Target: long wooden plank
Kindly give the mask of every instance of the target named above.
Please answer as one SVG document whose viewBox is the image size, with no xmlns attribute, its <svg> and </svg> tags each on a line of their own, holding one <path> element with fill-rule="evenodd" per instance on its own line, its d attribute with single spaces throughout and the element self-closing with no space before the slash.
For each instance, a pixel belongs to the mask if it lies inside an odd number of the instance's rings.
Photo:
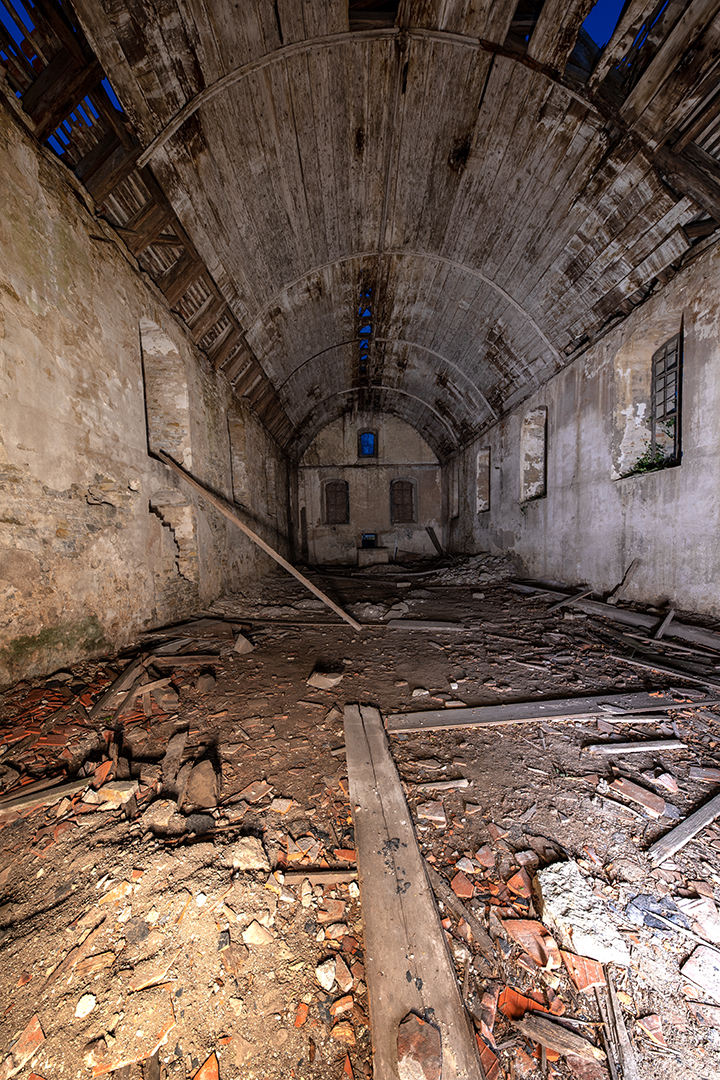
<svg viewBox="0 0 720 1080">
<path fill-rule="evenodd" d="M 601 616 L 622 624 L 654 631 L 657 625 L 657 616 L 649 615 L 617 607 L 600 601 L 588 600 L 578 600 L 574 605 L 579 610 L 588 614 Z M 666 637 L 684 640 L 716 650 L 720 650 L 720 634 L 711 630 L 674 620 L 666 632 Z M 539 593 L 559 599 L 564 595 L 556 590 L 530 586 L 512 585 L 513 589 L 520 592 Z"/>
<path fill-rule="evenodd" d="M 373 1074 L 376 1080 L 397 1080 L 397 1026 L 411 1012 L 430 1019 L 442 1032 L 442 1080 L 479 1080 L 484 1076 L 471 1028 L 460 997 L 457 980 L 411 821 L 411 817 L 387 743 L 380 715 L 376 709 L 349 705 L 345 707 L 345 734 L 350 795 L 353 812 L 365 941 L 365 960 L 373 1049 Z"/>
<path fill-rule="evenodd" d="M 644 18 L 650 15 L 656 6 L 656 0 L 630 0 L 625 9 L 610 39 L 605 47 L 589 80 L 587 86 L 588 92 L 594 92 L 602 82 L 610 70 L 625 54 L 635 38 Z"/>
<path fill-rule="evenodd" d="M 157 456 L 227 518 L 267 554 L 299 581 L 348 624 L 358 631 L 363 628 L 357 622 L 286 560 L 249 527 L 221 501 L 191 476 L 163 451 L 158 451 Z"/>
<path fill-rule="evenodd" d="M 720 0 L 692 0 L 668 35 L 662 45 L 621 107 L 620 114 L 625 121 L 631 124 L 641 115 L 657 92 L 672 75 L 684 52 L 693 40 L 716 15 L 720 9 Z"/>
<path fill-rule="evenodd" d="M 397 732 L 439 730 L 470 726 L 496 726 L 505 724 L 538 722 L 548 720 L 556 722 L 607 716 L 611 711 L 615 720 L 621 712 L 626 713 L 629 720 L 635 712 L 656 711 L 661 712 L 680 707 L 675 694 L 661 694 L 631 693 L 557 699 L 452 709 L 442 709 L 392 714 L 387 717 L 387 730 L 392 733 Z M 720 702 L 707 700 L 704 705 L 716 704 Z"/>
<path fill-rule="evenodd" d="M 529 41 L 527 52 L 528 57 L 562 71 L 574 47 L 582 25 L 595 0 L 545 0 L 540 14 Z"/>
<path fill-rule="evenodd" d="M 695 836 L 714 821 L 720 814 L 720 793 L 711 800 L 687 818 L 669 833 L 657 841 L 649 848 L 648 853 L 651 860 L 657 864 L 661 863 L 672 856 L 683 847 Z"/>
</svg>

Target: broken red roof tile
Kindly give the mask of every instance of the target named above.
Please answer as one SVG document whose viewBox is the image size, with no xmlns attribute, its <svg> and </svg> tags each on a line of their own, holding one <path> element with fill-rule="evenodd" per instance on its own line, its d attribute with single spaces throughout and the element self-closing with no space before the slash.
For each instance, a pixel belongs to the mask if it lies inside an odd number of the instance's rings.
<svg viewBox="0 0 720 1080">
<path fill-rule="evenodd" d="M 652 1014 L 637 1020 L 637 1026 L 641 1032 L 647 1035 L 651 1040 L 655 1044 L 662 1047 L 668 1047 L 662 1029 L 662 1022 L 659 1014 Z"/>
<path fill-rule="evenodd" d="M 493 1050 L 489 1048 L 480 1036 L 476 1033 L 476 1039 L 484 1073 L 486 1080 L 499 1080 L 500 1076 L 500 1069 L 497 1056 Z"/>
<path fill-rule="evenodd" d="M 218 1060 L 214 1051 L 203 1064 L 195 1075 L 193 1080 L 219 1080 L 219 1071 Z"/>
<path fill-rule="evenodd" d="M 604 971 L 602 965 L 594 960 L 561 950 L 561 955 L 573 983 L 578 991 L 583 992 L 596 986 L 601 986 L 605 985 Z"/>
<path fill-rule="evenodd" d="M 561 966 L 561 954 L 553 938 L 544 925 L 537 920 L 523 919 L 508 919 L 503 922 L 503 927 L 510 937 L 524 949 L 540 967 L 551 969 Z"/>
<path fill-rule="evenodd" d="M 10 1047 L 10 1052 L 0 1065 L 0 1076 L 7 1077 L 15 1075 L 30 1059 L 44 1041 L 45 1037 L 38 1015 L 36 1013 L 28 1023 L 16 1041 Z"/>
</svg>

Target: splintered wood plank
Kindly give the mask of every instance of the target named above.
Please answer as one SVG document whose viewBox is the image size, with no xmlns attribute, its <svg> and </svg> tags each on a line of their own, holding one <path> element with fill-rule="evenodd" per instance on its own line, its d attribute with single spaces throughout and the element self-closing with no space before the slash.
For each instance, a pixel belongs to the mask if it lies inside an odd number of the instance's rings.
<svg viewBox="0 0 720 1080">
<path fill-rule="evenodd" d="M 676 695 L 659 693 L 655 695 L 636 693 L 637 694 L 604 695 L 513 703 L 504 705 L 432 710 L 394 714 L 387 717 L 387 732 L 438 730 L 475 726 L 496 726 L 515 723 L 529 723 L 547 720 L 556 722 L 584 718 L 604 718 L 610 713 L 617 720 L 624 712 L 630 720 L 635 712 L 660 711 L 679 707 Z"/>
<path fill-rule="evenodd" d="M 658 92 L 671 77 L 687 48 L 717 14 L 720 9 L 720 0 L 692 0 L 667 36 L 662 45 L 620 108 L 620 116 L 630 125 L 634 124 L 642 114 Z"/>
<path fill-rule="evenodd" d="M 714 821 L 720 814 L 720 793 L 688 817 L 670 832 L 653 844 L 648 851 L 649 857 L 655 864 L 659 864 L 670 858 L 683 847 L 695 836 Z"/>
<path fill-rule="evenodd" d="M 587 85 L 588 92 L 594 92 L 604 80 L 610 70 L 624 56 L 631 45 L 644 19 L 654 11 L 657 5 L 657 0 L 629 0 L 610 39 L 604 49 L 592 73 Z"/>
<path fill-rule="evenodd" d="M 545 0 L 537 22 L 532 32 L 526 53 L 530 58 L 559 70 L 563 69 L 575 45 L 581 27 L 595 0 Z"/>
<path fill-rule="evenodd" d="M 378 710 L 349 704 L 345 709 L 345 737 L 351 803 L 353 810 L 364 929 L 365 959 L 373 1049 L 373 1074 L 376 1080 L 396 1080 L 398 1073 L 396 1042 L 398 1024 L 412 1011 L 438 1025 L 442 1036 L 442 1080 L 482 1080 L 484 1075 L 434 900 L 427 878 L 397 771 L 391 756 Z"/>
</svg>

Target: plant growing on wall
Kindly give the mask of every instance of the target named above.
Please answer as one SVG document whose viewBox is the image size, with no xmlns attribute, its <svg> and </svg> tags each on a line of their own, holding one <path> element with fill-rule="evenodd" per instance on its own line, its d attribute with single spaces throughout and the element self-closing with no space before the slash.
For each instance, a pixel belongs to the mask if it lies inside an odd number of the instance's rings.
<svg viewBox="0 0 720 1080">
<path fill-rule="evenodd" d="M 653 451 L 651 439 L 645 441 L 645 448 L 643 452 L 629 471 L 623 474 L 623 478 L 660 470 L 678 464 L 674 451 L 675 416 L 660 422 L 665 436 L 669 439 L 669 445 L 656 445 Z"/>
</svg>

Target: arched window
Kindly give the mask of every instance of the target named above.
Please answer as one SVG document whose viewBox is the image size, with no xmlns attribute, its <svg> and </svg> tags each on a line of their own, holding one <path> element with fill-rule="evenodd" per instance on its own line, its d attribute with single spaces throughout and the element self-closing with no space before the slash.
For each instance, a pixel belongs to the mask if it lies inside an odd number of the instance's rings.
<svg viewBox="0 0 720 1080">
<path fill-rule="evenodd" d="M 410 523 L 416 521 L 416 512 L 415 485 L 413 481 L 398 479 L 391 482 L 391 518 L 393 523 Z"/>
<path fill-rule="evenodd" d="M 347 481 L 341 480 L 331 480 L 326 482 L 324 490 L 325 494 L 325 523 L 331 525 L 345 524 L 349 522 L 349 508 L 348 485 Z"/>
</svg>

